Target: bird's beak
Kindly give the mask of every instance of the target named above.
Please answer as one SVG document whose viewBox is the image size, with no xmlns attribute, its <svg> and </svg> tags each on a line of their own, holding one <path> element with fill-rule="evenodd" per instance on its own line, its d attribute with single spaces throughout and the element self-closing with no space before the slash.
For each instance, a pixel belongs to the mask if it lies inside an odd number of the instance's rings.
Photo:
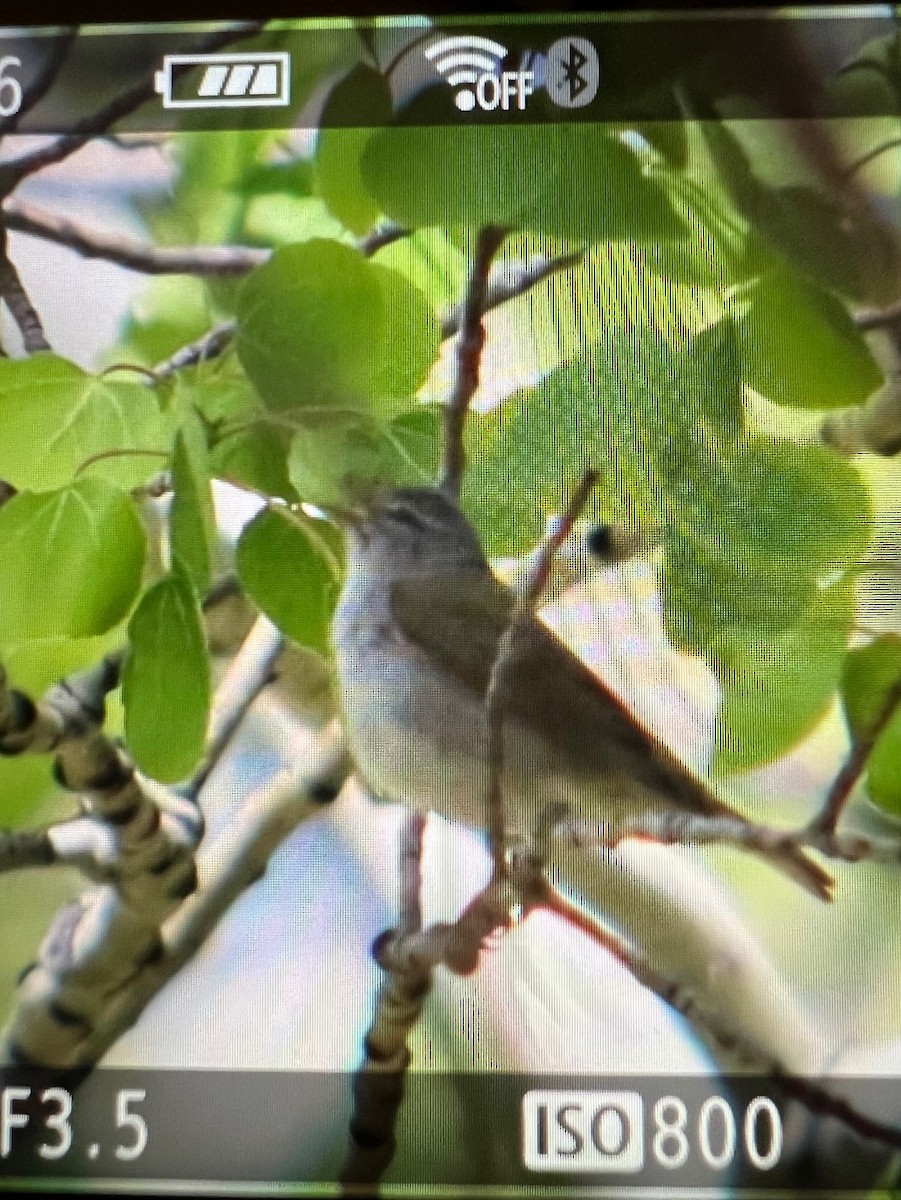
<svg viewBox="0 0 901 1200">
<path fill-rule="evenodd" d="M 363 524 L 369 514 L 367 509 L 363 504 L 349 505 L 330 504 L 326 506 L 319 506 L 321 511 L 330 519 L 341 526 L 357 529 Z"/>
</svg>

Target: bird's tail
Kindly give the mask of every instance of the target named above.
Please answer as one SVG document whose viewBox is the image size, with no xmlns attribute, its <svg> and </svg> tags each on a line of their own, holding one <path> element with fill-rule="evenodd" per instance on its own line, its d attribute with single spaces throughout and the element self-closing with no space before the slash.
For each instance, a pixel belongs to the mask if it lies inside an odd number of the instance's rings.
<svg viewBox="0 0 901 1200">
<path fill-rule="evenodd" d="M 767 849 L 759 851 L 766 859 L 783 872 L 799 883 L 820 900 L 831 901 L 834 878 L 815 862 L 800 847 L 790 846 L 776 849 Z"/>
</svg>

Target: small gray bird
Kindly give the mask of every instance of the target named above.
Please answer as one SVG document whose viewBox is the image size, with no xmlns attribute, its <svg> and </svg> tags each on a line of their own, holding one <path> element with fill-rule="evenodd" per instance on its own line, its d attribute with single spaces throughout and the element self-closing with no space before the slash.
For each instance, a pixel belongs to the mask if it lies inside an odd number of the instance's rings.
<svg viewBox="0 0 901 1200">
<path fill-rule="evenodd" d="M 352 515 L 346 514 L 348 554 L 346 578 L 334 618 L 333 637 L 346 731 L 358 769 L 375 794 L 478 827 L 486 827 L 489 784 L 486 692 L 502 634 L 509 625 L 516 598 L 492 572 L 477 534 L 455 503 L 435 488 L 408 488 L 379 493 Z M 820 898 L 829 899 L 832 879 L 798 847 L 751 823 L 721 802 L 676 759 L 539 619 L 531 619 L 514 641 L 504 681 L 504 797 L 509 835 L 527 836 L 549 811 L 565 810 L 612 841 L 633 832 L 677 841 L 705 840 L 705 828 L 715 826 L 735 841 L 743 841 Z"/>
</svg>

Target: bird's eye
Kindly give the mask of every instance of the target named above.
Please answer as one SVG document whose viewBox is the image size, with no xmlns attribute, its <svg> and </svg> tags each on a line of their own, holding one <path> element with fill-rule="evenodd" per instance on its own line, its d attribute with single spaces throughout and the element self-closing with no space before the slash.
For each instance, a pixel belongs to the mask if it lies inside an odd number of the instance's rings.
<svg viewBox="0 0 901 1200">
<path fill-rule="evenodd" d="M 585 542 L 589 553 L 599 558 L 603 558 L 611 552 L 612 546 L 612 532 L 609 526 L 603 525 L 594 525 L 588 533 Z"/>
<path fill-rule="evenodd" d="M 398 523 L 407 527 L 421 531 L 426 530 L 426 523 L 417 511 L 405 505 L 397 504 L 386 508 L 384 513 Z"/>
</svg>

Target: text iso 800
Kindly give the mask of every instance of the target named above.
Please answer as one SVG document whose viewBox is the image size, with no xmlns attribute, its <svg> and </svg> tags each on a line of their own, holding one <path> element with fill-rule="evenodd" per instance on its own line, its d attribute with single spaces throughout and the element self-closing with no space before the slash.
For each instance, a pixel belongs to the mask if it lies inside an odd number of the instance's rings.
<svg viewBox="0 0 901 1200">
<path fill-rule="evenodd" d="M 684 1100 L 671 1094 L 647 1103 L 638 1092 L 590 1091 L 530 1091 L 522 1099 L 522 1143 L 524 1167 L 534 1171 L 601 1172 L 623 1174 L 638 1173 L 651 1163 L 669 1172 L 697 1164 L 713 1171 L 727 1171 L 739 1158 L 756 1171 L 768 1172 L 779 1164 L 783 1147 L 783 1131 L 780 1113 L 772 1098 L 759 1095 L 740 1107 L 719 1095 L 709 1096 L 691 1110 Z"/>
</svg>

